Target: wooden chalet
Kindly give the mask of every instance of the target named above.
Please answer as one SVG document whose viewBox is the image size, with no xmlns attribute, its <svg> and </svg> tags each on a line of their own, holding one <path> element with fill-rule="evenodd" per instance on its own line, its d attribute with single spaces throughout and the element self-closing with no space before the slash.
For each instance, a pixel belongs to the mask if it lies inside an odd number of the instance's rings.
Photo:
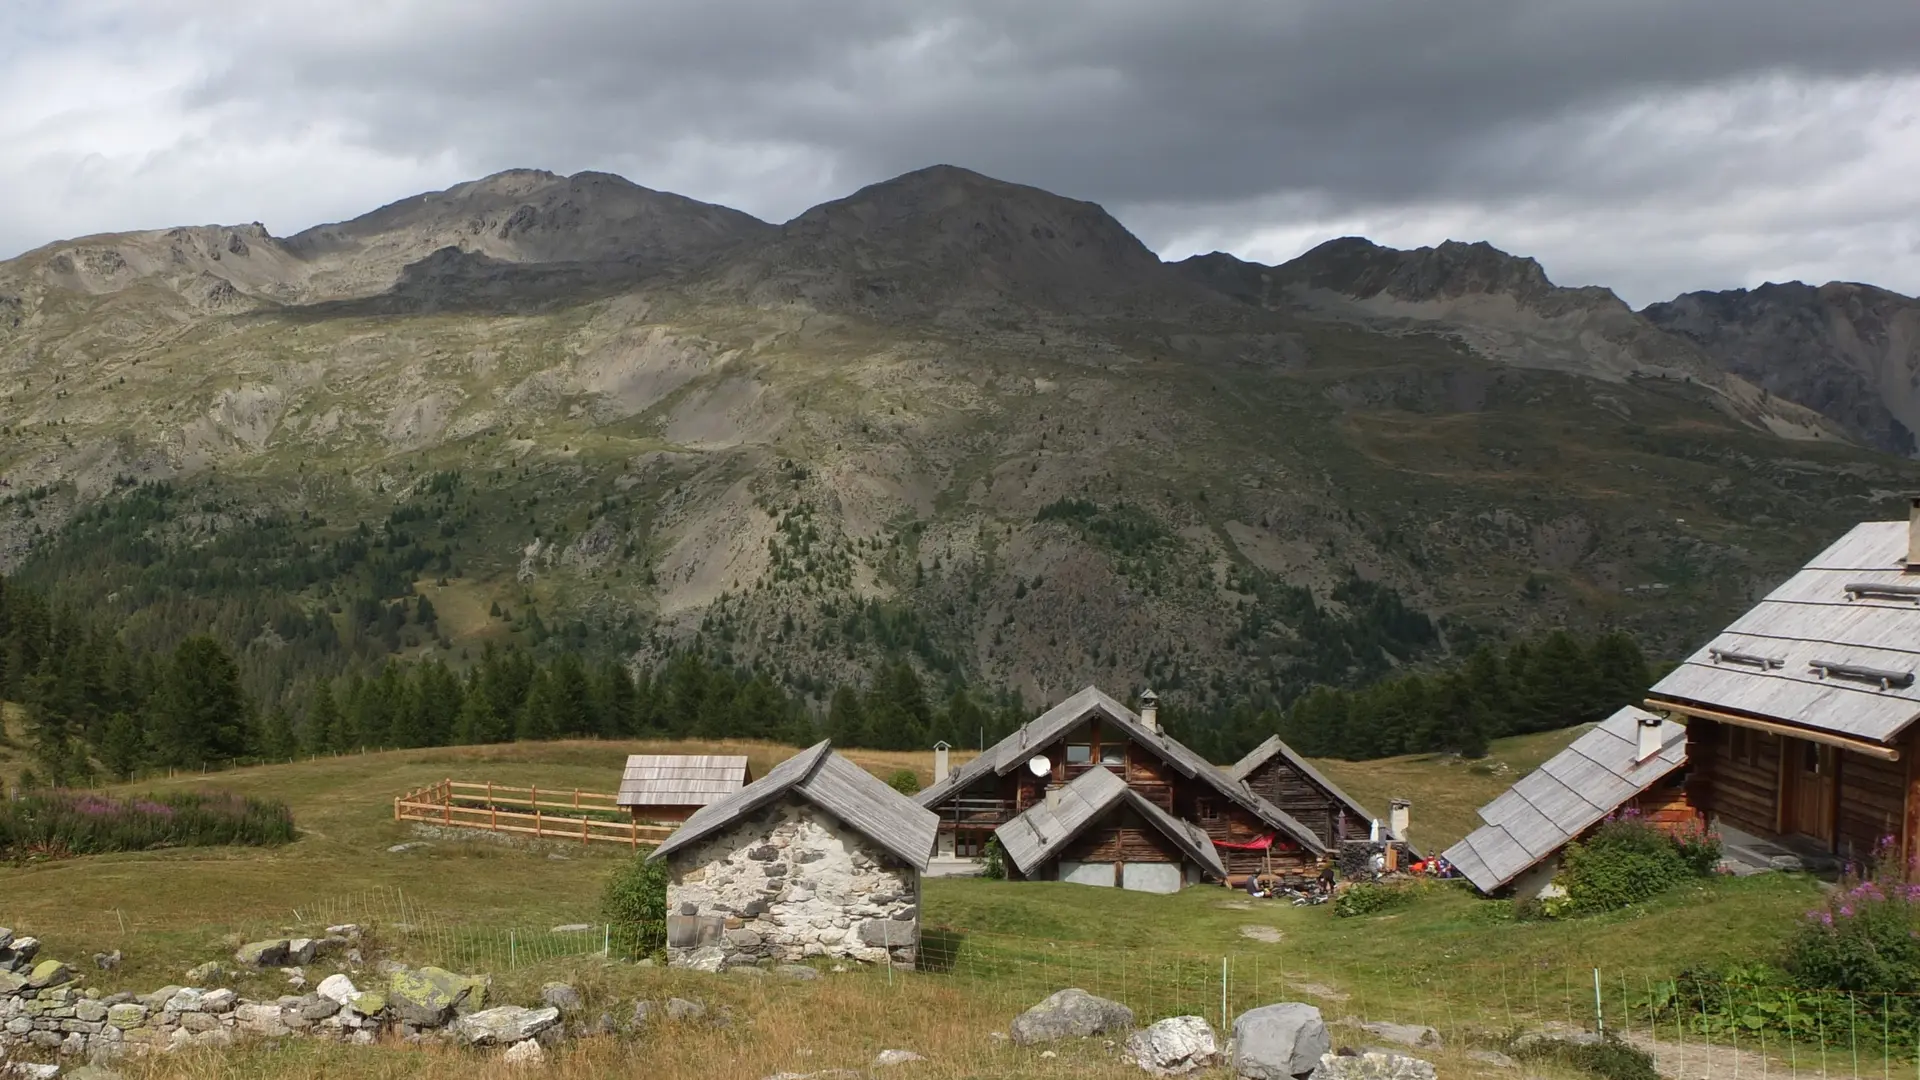
<svg viewBox="0 0 1920 1080">
<path fill-rule="evenodd" d="M 1913 878 L 1920 827 L 1920 684 L 1920 499 L 1915 499 L 1909 520 L 1859 524 L 1653 686 L 1645 706 L 1687 720 L 1688 800 L 1711 818 L 1802 855 L 1860 862 L 1885 846 Z"/>
<path fill-rule="evenodd" d="M 1226 771 L 1230 777 L 1312 830 L 1326 848 L 1336 850 L 1344 841 L 1368 839 L 1376 818 L 1274 734 Z"/>
<path fill-rule="evenodd" d="M 1168 894 L 1207 878 L 1226 879 L 1227 869 L 1208 835 L 1195 823 L 1179 820 L 1135 790 L 1109 768 L 1097 767 L 1087 770 L 1061 788 L 1047 790 L 1044 801 L 1027 809 L 996 831 L 1004 846 L 1011 876 L 1037 880 L 1057 880 Z"/>
<path fill-rule="evenodd" d="M 916 796 L 918 803 L 940 815 L 934 872 L 956 873 L 980 856 L 989 837 L 999 834 L 1007 852 L 1024 841 L 1010 824 L 1095 769 L 1111 773 L 1147 805 L 1180 822 L 1189 823 L 1214 846 L 1220 865 L 1201 858 L 1204 876 L 1239 879 L 1250 873 L 1310 873 L 1329 852 L 1317 833 L 1166 734 L 1159 723 L 1152 693 L 1143 695 L 1140 714 L 1090 686 L 1048 710 Z M 1102 883 L 1160 880 L 1152 871 L 1126 871 L 1128 862 L 1177 864 L 1189 857 L 1156 826 L 1121 812 L 1103 816 L 1076 835 L 1084 854 L 1099 852 L 1115 866 Z M 1097 870 L 1083 870 L 1088 879 L 1102 876 Z"/>
<path fill-rule="evenodd" d="M 629 810 L 636 821 L 683 822 L 704 806 L 710 805 L 754 782 L 746 755 L 631 755 L 627 760 L 616 801 L 618 805 Z"/>
</svg>

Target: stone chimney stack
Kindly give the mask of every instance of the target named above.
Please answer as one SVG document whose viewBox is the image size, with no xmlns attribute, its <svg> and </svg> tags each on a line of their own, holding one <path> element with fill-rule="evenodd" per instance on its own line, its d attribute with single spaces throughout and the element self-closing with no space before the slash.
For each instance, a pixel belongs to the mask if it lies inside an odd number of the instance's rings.
<svg viewBox="0 0 1920 1080">
<path fill-rule="evenodd" d="M 1636 763 L 1644 762 L 1660 753 L 1662 743 L 1661 732 L 1662 721 L 1658 716 L 1648 715 L 1640 718 L 1637 726 Z"/>
<path fill-rule="evenodd" d="M 1411 804 L 1409 800 L 1402 798 L 1392 798 L 1389 805 L 1389 832 L 1392 839 L 1405 842 L 1410 824 L 1410 814 Z"/>
<path fill-rule="evenodd" d="M 1146 689 L 1140 696 L 1140 718 L 1144 727 L 1153 732 L 1157 733 L 1161 730 L 1157 713 L 1157 694 L 1150 689 Z M 1916 500 L 1916 505 L 1920 507 L 1920 500 Z"/>
<path fill-rule="evenodd" d="M 941 740 L 934 745 L 933 784 L 938 785 L 947 780 L 950 774 L 950 745 Z"/>
<path fill-rule="evenodd" d="M 1908 536 L 1908 550 L 1905 562 L 1905 570 L 1909 573 L 1920 573 L 1920 496 L 1913 496 L 1910 501 L 1910 510 Z"/>
</svg>

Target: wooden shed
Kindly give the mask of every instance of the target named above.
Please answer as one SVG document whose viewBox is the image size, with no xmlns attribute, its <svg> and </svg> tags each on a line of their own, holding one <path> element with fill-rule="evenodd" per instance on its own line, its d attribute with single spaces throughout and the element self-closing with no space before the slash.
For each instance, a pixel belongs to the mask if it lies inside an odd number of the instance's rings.
<svg viewBox="0 0 1920 1080">
<path fill-rule="evenodd" d="M 1166 894 L 1209 877 L 1223 880 L 1228 872 L 1210 838 L 1198 825 L 1177 819 L 1141 795 L 1109 768 L 1095 767 L 1054 791 L 996 831 L 1018 877 L 1036 880 L 1056 880 Z"/>
<path fill-rule="evenodd" d="M 1920 820 L 1920 684 L 1920 499 L 1914 500 L 1908 521 L 1862 522 L 1655 684 L 1646 701 L 1647 708 L 1687 718 L 1690 801 L 1712 818 L 1812 859 L 1864 861 L 1882 849 L 1913 878 Z"/>
<path fill-rule="evenodd" d="M 1371 813 L 1274 734 L 1226 771 L 1229 776 L 1315 832 L 1322 843 L 1332 850 L 1347 840 L 1367 839 L 1375 819 Z"/>
<path fill-rule="evenodd" d="M 1696 819 L 1680 783 L 1686 762 L 1687 729 L 1630 705 L 1608 717 L 1478 811 L 1483 824 L 1441 856 L 1485 894 L 1508 890 L 1521 899 L 1539 896 L 1550 884 L 1558 866 L 1558 853 L 1571 841 L 1579 839 L 1612 814 L 1627 811 L 1643 814 L 1657 824 L 1682 828 Z"/>
<path fill-rule="evenodd" d="M 628 758 L 616 802 L 629 810 L 635 820 L 668 822 L 683 821 L 700 809 L 754 782 L 746 755 L 633 755 Z"/>
</svg>

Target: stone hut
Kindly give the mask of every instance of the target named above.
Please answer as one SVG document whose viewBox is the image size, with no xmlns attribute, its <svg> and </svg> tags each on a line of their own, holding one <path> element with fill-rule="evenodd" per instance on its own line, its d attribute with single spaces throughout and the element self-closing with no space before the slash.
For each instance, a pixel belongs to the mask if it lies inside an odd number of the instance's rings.
<svg viewBox="0 0 1920 1080">
<path fill-rule="evenodd" d="M 649 857 L 669 863 L 667 949 L 671 966 L 713 970 L 767 960 L 788 961 L 827 957 L 911 965 L 919 942 L 920 878 L 934 849 L 939 818 L 833 751 L 825 740 L 775 767 L 764 777 L 698 810 Z"/>
</svg>

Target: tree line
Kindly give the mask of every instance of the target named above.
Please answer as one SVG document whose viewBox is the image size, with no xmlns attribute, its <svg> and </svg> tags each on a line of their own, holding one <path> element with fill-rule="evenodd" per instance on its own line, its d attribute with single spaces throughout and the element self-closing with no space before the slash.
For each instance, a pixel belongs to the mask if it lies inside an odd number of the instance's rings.
<svg viewBox="0 0 1920 1080">
<path fill-rule="evenodd" d="M 820 707 L 765 673 L 720 662 L 709 654 L 683 651 L 652 670 L 636 671 L 611 658 L 590 662 L 571 649 L 542 656 L 526 648 L 489 646 L 462 671 L 440 659 L 386 659 L 376 671 L 313 674 L 275 702 L 262 704 L 247 694 L 236 657 L 213 636 L 196 635 L 167 650 L 145 650 L 0 578 L 0 697 L 22 704 L 38 782 L 76 784 L 158 768 L 215 768 L 238 763 L 361 750 L 570 738 L 746 738 L 803 745 L 827 736 L 840 746 L 900 750 L 991 744 L 1032 716 L 1017 694 L 983 692 L 952 673 L 931 686 L 908 658 L 882 662 L 863 686 L 834 686 Z M 1165 710 L 1169 731 L 1212 760 L 1231 761 L 1276 732 L 1303 754 L 1361 759 L 1435 750 L 1481 756 L 1492 738 L 1596 720 L 1637 699 L 1651 680 L 1646 658 L 1631 637 L 1617 632 L 1586 641 L 1563 632 L 1501 650 L 1484 645 L 1453 667 L 1402 674 L 1357 690 L 1315 686 L 1282 707 Z"/>
</svg>

